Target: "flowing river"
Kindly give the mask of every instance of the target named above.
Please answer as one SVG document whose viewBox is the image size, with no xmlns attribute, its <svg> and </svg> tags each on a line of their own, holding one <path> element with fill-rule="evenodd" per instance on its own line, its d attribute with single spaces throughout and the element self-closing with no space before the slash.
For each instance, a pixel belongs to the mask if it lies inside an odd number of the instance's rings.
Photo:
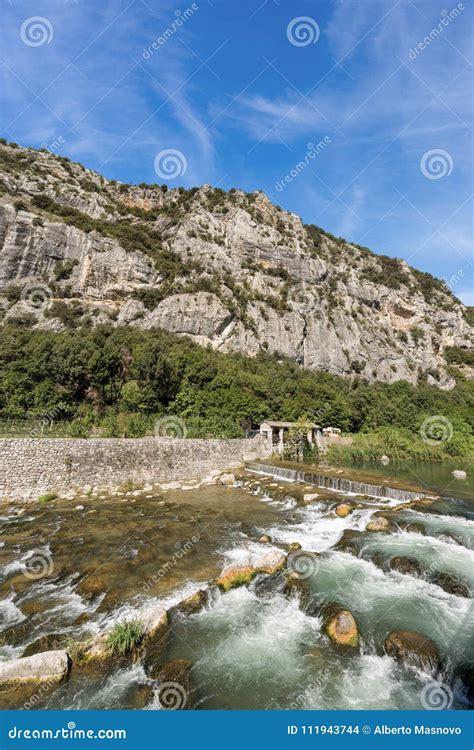
<svg viewBox="0 0 474 750">
<path fill-rule="evenodd" d="M 138 616 L 149 604 L 162 603 L 167 609 L 210 583 L 226 565 L 250 565 L 272 550 L 285 550 L 297 541 L 305 552 L 314 553 L 306 577 L 310 604 L 284 592 L 280 580 L 257 576 L 251 584 L 223 593 L 212 585 L 206 606 L 193 614 L 175 614 L 166 650 L 157 657 L 161 663 L 190 660 L 194 709 L 363 709 L 426 709 L 426 688 L 433 684 L 434 676 L 396 661 L 384 653 L 384 638 L 393 630 L 416 631 L 433 640 L 441 653 L 443 669 L 436 677 L 454 709 L 469 708 L 467 668 L 474 658 L 472 635 L 474 576 L 474 504 L 468 491 L 449 485 L 453 496 L 440 498 L 426 505 L 393 509 L 425 493 L 386 484 L 394 475 L 387 468 L 360 481 L 346 476 L 324 481 L 314 468 L 299 466 L 300 476 L 273 468 L 253 466 L 239 476 L 234 486 L 211 486 L 183 491 L 125 492 L 109 496 L 56 499 L 47 503 L 7 504 L 0 508 L 0 659 L 10 659 L 64 646 L 70 639 L 81 640 L 110 629 L 115 623 Z M 73 669 L 65 683 L 39 694 L 37 708 L 160 708 L 147 659 L 118 659 L 104 669 Z M 332 643 L 322 629 L 323 605 L 336 602 L 352 612 L 358 623 L 361 639 L 360 648 L 349 651 Z M 393 526 L 388 534 L 365 531 L 373 513 L 382 510 Z M 418 571 L 391 569 L 392 558 L 409 558 Z M 0 707 L 22 707 L 19 696 L 0 694 Z M 343 501 L 351 502 L 354 511 L 340 518 L 334 510 Z"/>
</svg>

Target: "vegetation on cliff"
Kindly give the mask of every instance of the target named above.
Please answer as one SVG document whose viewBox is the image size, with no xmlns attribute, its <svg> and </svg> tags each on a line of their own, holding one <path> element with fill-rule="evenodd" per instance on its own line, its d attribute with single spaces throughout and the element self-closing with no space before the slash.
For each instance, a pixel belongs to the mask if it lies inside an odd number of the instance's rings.
<svg viewBox="0 0 474 750">
<path fill-rule="evenodd" d="M 379 457 L 384 453 L 394 458 L 436 458 L 466 456 L 472 451 L 474 419 L 474 384 L 460 376 L 454 390 L 443 391 L 422 381 L 416 386 L 404 381 L 370 384 L 361 378 L 340 378 L 328 373 L 308 371 L 291 361 L 264 354 L 251 358 L 236 354 L 224 354 L 200 347 L 188 339 L 157 330 L 143 331 L 105 326 L 57 333 L 9 325 L 0 331 L 0 418 L 3 422 L 3 434 L 8 434 L 8 421 L 24 421 L 24 434 L 36 435 L 35 426 L 40 421 L 61 425 L 62 434 L 85 437 L 96 434 L 111 437 L 152 435 L 156 419 L 171 416 L 181 419 L 188 437 L 242 437 L 245 432 L 266 419 L 298 420 L 302 415 L 324 426 L 336 426 L 347 432 L 360 433 L 352 448 L 340 453 L 343 458 Z M 438 416 L 448 423 L 448 438 L 438 443 L 423 438 L 423 423 Z"/>
</svg>

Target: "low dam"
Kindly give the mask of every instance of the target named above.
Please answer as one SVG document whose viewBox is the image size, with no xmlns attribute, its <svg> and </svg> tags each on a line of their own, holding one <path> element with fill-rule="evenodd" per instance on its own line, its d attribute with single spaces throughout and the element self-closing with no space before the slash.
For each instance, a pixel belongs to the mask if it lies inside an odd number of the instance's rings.
<svg viewBox="0 0 474 750">
<path fill-rule="evenodd" d="M 271 476 L 288 481 L 304 482 L 320 488 L 324 488 L 348 494 L 353 494 L 378 498 L 386 498 L 407 502 L 432 493 L 426 492 L 422 493 L 379 485 L 370 484 L 333 476 L 315 474 L 310 472 L 266 464 L 254 463 L 246 463 L 246 469 L 252 472 Z"/>
</svg>

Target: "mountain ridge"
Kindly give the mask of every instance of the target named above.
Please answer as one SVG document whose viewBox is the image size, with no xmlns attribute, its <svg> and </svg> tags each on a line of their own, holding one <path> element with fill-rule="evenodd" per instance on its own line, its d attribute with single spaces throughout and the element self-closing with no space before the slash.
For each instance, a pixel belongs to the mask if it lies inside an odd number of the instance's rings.
<svg viewBox="0 0 474 750">
<path fill-rule="evenodd" d="M 0 305 L 5 323 L 23 316 L 35 327 L 58 331 L 77 325 L 111 324 L 164 329 L 220 351 L 236 351 L 252 356 L 263 350 L 288 357 L 307 368 L 389 382 L 402 379 L 415 383 L 422 376 L 443 389 L 454 386 L 449 350 L 464 352 L 473 343 L 467 308 L 457 300 L 443 281 L 410 267 L 405 261 L 384 256 L 336 237 L 273 204 L 263 192 L 226 191 L 206 185 L 188 190 L 157 185 L 129 185 L 110 180 L 64 157 L 0 141 Z"/>
</svg>

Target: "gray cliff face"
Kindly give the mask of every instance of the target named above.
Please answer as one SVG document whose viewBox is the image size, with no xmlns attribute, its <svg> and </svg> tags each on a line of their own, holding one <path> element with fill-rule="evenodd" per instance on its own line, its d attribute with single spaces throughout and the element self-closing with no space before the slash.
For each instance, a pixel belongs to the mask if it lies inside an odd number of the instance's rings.
<svg viewBox="0 0 474 750">
<path fill-rule="evenodd" d="M 323 369 L 339 375 L 359 374 L 371 381 L 417 380 L 421 372 L 441 387 L 451 387 L 455 381 L 446 373 L 445 347 L 470 345 L 473 330 L 466 321 L 466 310 L 441 282 L 408 266 L 405 262 L 386 258 L 332 236 L 273 205 L 263 193 L 225 192 L 208 187 L 166 190 L 159 186 L 128 186 L 108 181 L 82 166 L 44 152 L 0 145 L 0 308 L 4 320 L 29 315 L 34 326 L 62 331 L 67 323 L 65 313 L 72 307 L 78 323 L 86 317 L 93 324 L 131 325 L 146 329 L 159 327 L 222 351 L 238 351 L 252 356 L 263 350 L 286 356 L 311 369 Z M 31 304 L 31 290 L 39 288 L 40 304 Z"/>
</svg>

